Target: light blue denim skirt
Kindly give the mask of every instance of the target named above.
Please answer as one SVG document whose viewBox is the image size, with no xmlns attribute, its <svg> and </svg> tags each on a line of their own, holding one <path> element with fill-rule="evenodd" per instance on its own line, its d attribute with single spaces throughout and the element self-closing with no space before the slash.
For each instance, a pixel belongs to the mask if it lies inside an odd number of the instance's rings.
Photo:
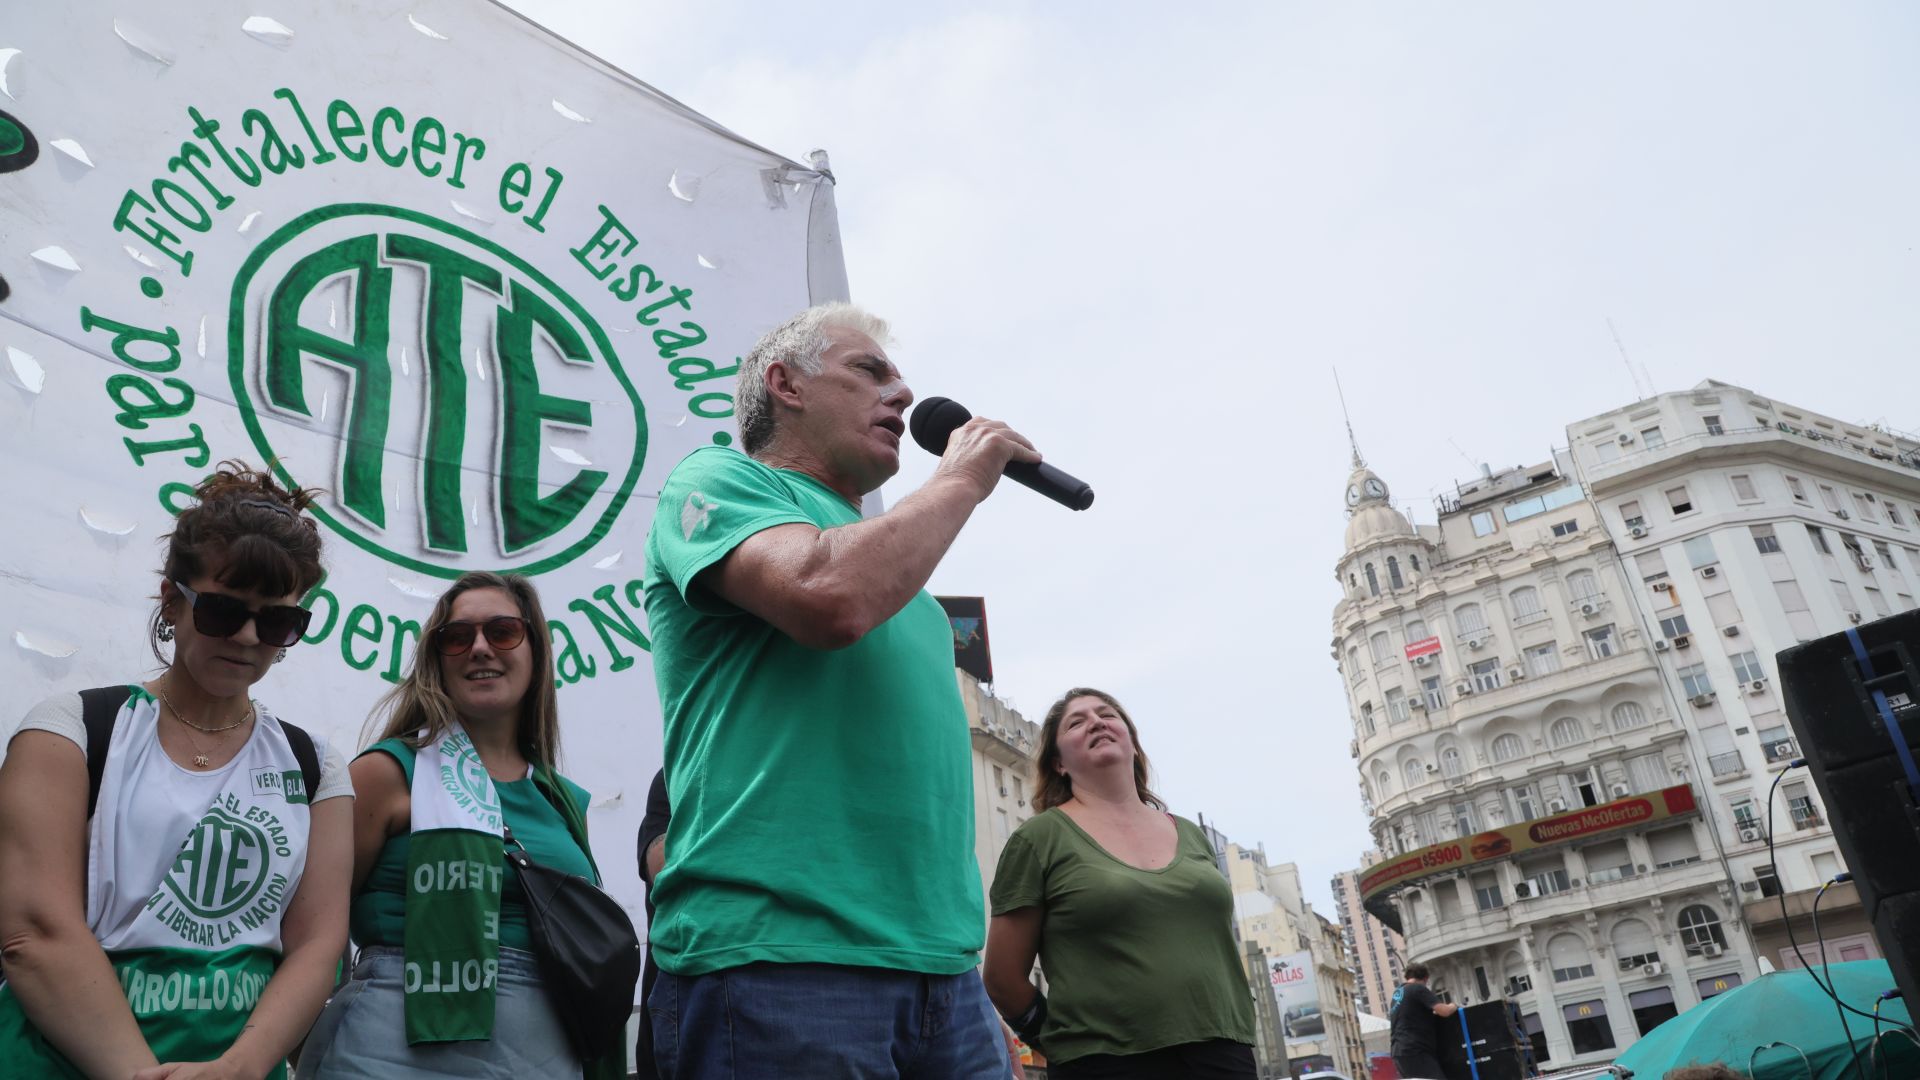
<svg viewBox="0 0 1920 1080">
<path fill-rule="evenodd" d="M 544 989 L 534 955 L 523 950 L 500 948 L 494 1030 L 490 1040 L 408 1045 L 405 1036 L 402 950 L 391 947 L 362 948 L 349 981 L 335 992 L 305 1042 L 295 1075 L 300 1080 L 410 1080 L 429 1077 L 452 1077 L 521 1080 L 582 1077 L 582 1065 L 572 1049 L 550 995 Z"/>
</svg>

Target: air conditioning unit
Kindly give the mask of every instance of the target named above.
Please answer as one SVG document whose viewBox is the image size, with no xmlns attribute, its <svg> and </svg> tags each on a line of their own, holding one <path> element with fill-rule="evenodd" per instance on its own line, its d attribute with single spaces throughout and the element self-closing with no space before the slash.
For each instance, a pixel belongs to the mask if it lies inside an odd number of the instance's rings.
<svg viewBox="0 0 1920 1080">
<path fill-rule="evenodd" d="M 1515 884 L 1514 889 L 1514 894 L 1517 899 L 1525 899 L 1533 897 L 1533 888 L 1532 883 L 1523 881 Z"/>
<path fill-rule="evenodd" d="M 1622 798 L 1632 794 L 1631 789 L 1628 784 L 1616 782 L 1610 785 L 1609 790 L 1610 795 L 1615 798 Z"/>
<path fill-rule="evenodd" d="M 1431 662 L 1431 655 L 1422 655 L 1415 658 L 1413 662 L 1416 666 L 1429 666 Z"/>
<path fill-rule="evenodd" d="M 1843 520 L 1850 519 L 1851 515 L 1846 509 L 1837 509 L 1833 511 L 1836 516 Z"/>
<path fill-rule="evenodd" d="M 1469 648 L 1476 650 L 1483 648 L 1487 639 L 1476 637 L 1468 640 L 1468 644 Z"/>
<path fill-rule="evenodd" d="M 1526 676 L 1526 672 L 1524 668 L 1520 666 L 1514 666 L 1508 669 L 1508 676 L 1511 681 L 1520 681 L 1524 680 Z"/>
<path fill-rule="evenodd" d="M 1583 602 L 1580 608 L 1582 616 L 1591 617 L 1597 614 L 1599 610 L 1598 605 L 1592 602 Z"/>
<path fill-rule="evenodd" d="M 1671 646 L 1670 642 L 1664 639 L 1660 639 L 1653 642 L 1653 647 L 1656 652 L 1665 652 L 1670 650 Z"/>
<path fill-rule="evenodd" d="M 1466 696 L 1471 695 L 1474 691 L 1473 683 L 1468 682 L 1460 682 L 1455 688 L 1457 696 Z"/>
<path fill-rule="evenodd" d="M 1681 634 L 1673 636 L 1672 641 L 1673 647 L 1679 650 L 1683 650 L 1690 647 L 1690 636 L 1686 634 Z"/>
<path fill-rule="evenodd" d="M 1408 703 L 1410 708 L 1423 711 L 1427 709 L 1427 704 L 1424 698 L 1417 696 L 1409 699 Z"/>
<path fill-rule="evenodd" d="M 1711 565 L 1701 568 L 1700 573 L 1702 578 L 1713 578 L 1717 576 L 1718 571 L 1716 566 Z"/>
<path fill-rule="evenodd" d="M 1713 703 L 1716 696 L 1713 692 L 1709 692 L 1694 695 L 1690 699 L 1691 704 L 1696 708 L 1703 708 Z"/>
<path fill-rule="evenodd" d="M 1769 760 L 1777 760 L 1793 756 L 1797 748 L 1789 739 L 1778 742 L 1768 744 L 1765 750 Z"/>
<path fill-rule="evenodd" d="M 1741 631 L 1738 626 L 1733 626 L 1729 625 L 1722 630 L 1725 637 L 1732 638 L 1740 636 Z"/>
<path fill-rule="evenodd" d="M 1724 948 L 1720 944 L 1712 942 L 1707 942 L 1701 945 L 1701 955 L 1707 958 L 1717 958 L 1723 954 Z"/>
<path fill-rule="evenodd" d="M 1659 962 L 1653 962 L 1642 965 L 1641 970 L 1643 975 L 1648 976 L 1656 976 L 1664 974 L 1664 965 Z"/>
<path fill-rule="evenodd" d="M 1438 772 L 1438 764 L 1429 763 L 1425 765 L 1425 770 L 1429 773 L 1434 773 Z"/>
<path fill-rule="evenodd" d="M 1646 537 L 1649 532 L 1649 528 L 1643 524 L 1631 526 L 1629 529 L 1630 536 L 1637 539 Z"/>
<path fill-rule="evenodd" d="M 1864 554 L 1856 555 L 1856 561 L 1859 567 L 1864 571 L 1870 571 L 1874 569 L 1875 565 L 1871 557 Z"/>
<path fill-rule="evenodd" d="M 1854 624 L 1860 624 L 1863 620 L 1861 613 L 1857 612 L 1849 612 L 1848 615 L 1849 621 Z"/>
<path fill-rule="evenodd" d="M 1759 842 L 1762 838 L 1761 830 L 1756 827 L 1742 827 L 1738 829 L 1738 836 L 1741 842 Z"/>
<path fill-rule="evenodd" d="M 1568 809 L 1568 804 L 1565 799 L 1558 798 L 1548 799 L 1547 804 L 1549 811 L 1557 813 L 1564 812 Z"/>
<path fill-rule="evenodd" d="M 1759 695 L 1765 693 L 1767 686 L 1767 680 L 1763 678 L 1753 680 L 1747 684 L 1747 688 L 1750 695 Z"/>
<path fill-rule="evenodd" d="M 1617 443 L 1621 445 L 1630 445 L 1634 440 L 1634 434 L 1627 432 L 1622 432 L 1617 435 Z"/>
<path fill-rule="evenodd" d="M 1005 797 L 1009 794 L 1009 790 L 1006 787 L 1002 786 L 998 788 L 998 792 L 1001 797 Z"/>
</svg>

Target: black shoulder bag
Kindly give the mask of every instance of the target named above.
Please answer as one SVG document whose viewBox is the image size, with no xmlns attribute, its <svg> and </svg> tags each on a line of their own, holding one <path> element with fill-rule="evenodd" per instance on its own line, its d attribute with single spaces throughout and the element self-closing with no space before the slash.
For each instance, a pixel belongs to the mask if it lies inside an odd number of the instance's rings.
<svg viewBox="0 0 1920 1080">
<path fill-rule="evenodd" d="M 535 863 L 508 827 L 504 833 L 507 860 L 516 868 L 526 898 L 532 939 L 540 970 L 574 1049 L 584 1062 L 624 1046 L 624 1034 L 641 968 L 640 944 L 631 920 L 618 902 L 589 879 Z"/>
</svg>

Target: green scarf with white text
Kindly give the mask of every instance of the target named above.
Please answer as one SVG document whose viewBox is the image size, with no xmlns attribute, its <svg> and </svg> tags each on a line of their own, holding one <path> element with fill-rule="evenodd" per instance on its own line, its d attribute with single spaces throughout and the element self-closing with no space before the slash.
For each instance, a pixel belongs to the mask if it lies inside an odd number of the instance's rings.
<svg viewBox="0 0 1920 1080">
<path fill-rule="evenodd" d="M 489 1039 L 493 1032 L 499 947 L 499 921 L 504 873 L 503 819 L 498 793 L 468 735 L 457 724 L 417 752 L 411 785 L 412 831 L 406 875 L 403 985 L 406 1035 L 409 1044 Z"/>
</svg>

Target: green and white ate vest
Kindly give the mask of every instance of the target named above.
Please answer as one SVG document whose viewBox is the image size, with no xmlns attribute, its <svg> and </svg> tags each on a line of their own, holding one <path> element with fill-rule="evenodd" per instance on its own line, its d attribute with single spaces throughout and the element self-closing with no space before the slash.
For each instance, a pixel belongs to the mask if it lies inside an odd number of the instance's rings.
<svg viewBox="0 0 1920 1080">
<path fill-rule="evenodd" d="M 168 757 L 158 741 L 158 705 L 137 685 L 116 719 L 94 816 L 89 823 L 87 922 L 112 963 L 146 1041 L 161 1062 L 213 1060 L 235 1042 L 281 957 L 281 919 L 304 870 L 310 821 L 303 773 L 278 719 L 259 706 L 253 733 L 238 755 L 222 769 L 204 773 L 186 770 Z M 7 987 L 0 983 L 0 1060 L 11 1075 L 77 1077 L 82 1075 L 32 1027 Z"/>
</svg>

